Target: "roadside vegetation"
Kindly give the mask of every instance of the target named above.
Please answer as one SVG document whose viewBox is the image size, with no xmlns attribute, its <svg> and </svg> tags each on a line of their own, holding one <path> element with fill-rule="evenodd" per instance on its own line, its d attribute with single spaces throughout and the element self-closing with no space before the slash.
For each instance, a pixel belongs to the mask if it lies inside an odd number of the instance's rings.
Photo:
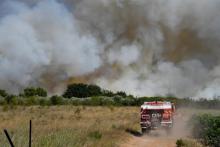
<svg viewBox="0 0 220 147">
<path fill-rule="evenodd" d="M 195 138 L 200 141 L 200 142 L 206 146 L 215 147 L 219 147 L 220 145 L 220 114 L 216 115 L 206 114 L 200 114 L 202 115 L 197 115 L 193 116 L 191 121 L 193 125 L 192 133 L 194 138 Z"/>
<path fill-rule="evenodd" d="M 176 146 L 179 147 L 205 147 L 203 145 L 194 139 L 178 139 L 176 142 Z"/>
<path fill-rule="evenodd" d="M 189 98 L 177 98 L 171 95 L 167 96 L 147 97 L 136 97 L 132 95 L 127 94 L 123 91 L 113 92 L 112 91 L 103 89 L 96 85 L 80 84 L 70 84 L 67 88 L 62 95 L 58 95 L 48 96 L 47 92 L 45 89 L 37 87 L 38 88 L 31 87 L 25 88 L 19 95 L 15 95 L 8 93 L 4 90 L 0 90 L 0 105 L 49 105 L 47 106 L 54 105 L 73 105 L 102 106 L 140 106 L 143 102 L 150 101 L 170 101 L 174 103 L 178 107 L 190 107 L 197 108 L 216 109 L 220 109 L 220 100 L 216 98 L 217 99 L 208 100 L 204 98 L 198 100 L 194 100 Z"/>
<path fill-rule="evenodd" d="M 220 145 L 220 112 L 219 110 L 213 111 L 209 111 L 205 109 L 201 110 L 197 111 L 198 112 L 193 114 L 189 120 L 187 125 L 191 127 L 190 129 L 191 131 L 191 139 L 185 139 L 187 138 L 182 139 L 178 139 L 176 142 L 177 147 L 201 147 L 205 146 L 214 147 L 219 147 Z"/>
</svg>

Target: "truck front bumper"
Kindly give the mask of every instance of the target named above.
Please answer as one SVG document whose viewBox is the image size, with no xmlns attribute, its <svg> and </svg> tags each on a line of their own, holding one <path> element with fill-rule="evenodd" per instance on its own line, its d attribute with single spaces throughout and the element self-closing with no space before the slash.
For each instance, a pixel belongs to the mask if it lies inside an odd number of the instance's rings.
<svg viewBox="0 0 220 147">
<path fill-rule="evenodd" d="M 145 122 L 140 122 L 141 129 L 142 128 L 149 128 L 151 126 L 151 122 L 147 121 Z"/>
<path fill-rule="evenodd" d="M 172 123 L 174 122 L 171 121 L 163 121 L 162 123 L 161 121 L 161 126 L 164 127 L 172 127 Z"/>
<path fill-rule="evenodd" d="M 154 127 L 152 126 L 150 121 L 145 121 L 147 122 L 140 122 L 141 129 L 142 128 L 151 128 L 151 127 L 155 128 L 162 127 L 167 127 L 165 128 L 169 127 L 172 127 L 173 122 L 171 121 L 163 121 L 159 124 L 161 125 L 157 127 Z"/>
</svg>

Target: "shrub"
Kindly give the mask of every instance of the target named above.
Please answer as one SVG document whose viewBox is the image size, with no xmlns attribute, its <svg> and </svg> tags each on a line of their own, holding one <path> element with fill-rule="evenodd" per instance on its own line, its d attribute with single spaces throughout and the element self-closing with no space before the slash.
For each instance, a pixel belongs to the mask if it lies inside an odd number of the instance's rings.
<svg viewBox="0 0 220 147">
<path fill-rule="evenodd" d="M 1 89 L 0 90 L 0 96 L 5 97 L 9 96 L 8 95 L 6 91 Z"/>
<path fill-rule="evenodd" d="M 35 90 L 35 94 L 38 96 L 45 97 L 47 97 L 47 91 L 45 89 L 38 87 L 40 88 L 36 88 Z"/>
<path fill-rule="evenodd" d="M 70 99 L 69 103 L 76 106 L 81 105 L 81 101 L 77 99 L 76 99 L 72 98 L 74 99 Z"/>
<path fill-rule="evenodd" d="M 220 116 L 215 116 L 207 114 L 205 114 L 201 115 L 193 116 L 191 121 L 193 124 L 193 136 L 197 139 L 201 140 L 205 145 L 210 146 L 216 147 L 220 145 Z"/>
<path fill-rule="evenodd" d="M 5 99 L 8 105 L 9 104 L 15 104 L 15 96 L 13 95 L 7 95 L 5 98 Z"/>
<path fill-rule="evenodd" d="M 121 105 L 122 98 L 120 96 L 116 96 L 112 99 L 114 99 L 114 103 L 117 105 Z"/>
<path fill-rule="evenodd" d="M 127 94 L 126 93 L 122 91 L 119 91 L 115 94 L 118 95 L 122 97 L 127 97 Z"/>
<path fill-rule="evenodd" d="M 92 131 L 94 132 L 90 132 L 89 135 L 90 138 L 99 140 L 100 138 L 101 140 L 102 136 L 101 132 L 97 131 Z"/>
<path fill-rule="evenodd" d="M 92 97 L 91 100 L 91 105 L 95 106 L 102 105 L 103 105 L 103 100 L 102 102 L 103 98 L 95 96 L 96 97 Z"/>
<path fill-rule="evenodd" d="M 33 96 L 37 96 L 46 97 L 47 95 L 47 91 L 42 88 L 39 88 L 29 87 L 24 89 L 24 93 L 19 95 L 29 97 Z"/>
<path fill-rule="evenodd" d="M 62 105 L 63 103 L 62 97 L 55 95 L 54 97 L 53 95 L 50 99 L 52 105 Z"/>
<path fill-rule="evenodd" d="M 198 141 L 191 139 L 178 139 L 176 142 L 176 146 L 179 147 L 203 147 L 203 145 L 201 145 Z"/>
<path fill-rule="evenodd" d="M 121 104 L 124 106 L 135 106 L 136 104 L 136 99 L 134 98 L 124 98 L 123 100 L 122 98 Z"/>
<path fill-rule="evenodd" d="M 39 104 L 42 106 L 50 105 L 50 100 L 46 99 L 41 99 L 43 98 L 39 99 Z"/>
<path fill-rule="evenodd" d="M 37 101 L 38 103 L 38 98 L 34 96 L 30 96 L 26 98 L 25 99 L 25 104 L 28 105 L 34 105 L 38 104 Z"/>
<path fill-rule="evenodd" d="M 178 139 L 176 142 L 176 146 L 179 147 L 184 147 L 185 145 L 183 140 L 182 139 Z"/>
<path fill-rule="evenodd" d="M 5 105 L 7 103 L 5 99 L 6 98 L 0 97 L 0 105 Z"/>
<path fill-rule="evenodd" d="M 115 95 L 112 91 L 108 90 L 103 90 L 102 93 L 103 96 L 113 97 Z"/>
<path fill-rule="evenodd" d="M 114 105 L 114 100 L 113 102 L 112 98 L 102 98 L 102 105 L 110 106 Z"/>
<path fill-rule="evenodd" d="M 33 96 L 35 96 L 35 88 L 31 87 L 29 88 L 25 88 L 24 90 L 24 94 L 23 95 L 28 97 Z"/>
</svg>

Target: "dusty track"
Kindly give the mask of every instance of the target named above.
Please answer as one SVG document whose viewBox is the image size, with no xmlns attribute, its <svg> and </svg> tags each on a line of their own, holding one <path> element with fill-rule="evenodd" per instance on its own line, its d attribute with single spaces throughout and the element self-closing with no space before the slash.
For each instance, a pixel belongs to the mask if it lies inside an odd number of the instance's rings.
<svg viewBox="0 0 220 147">
<path fill-rule="evenodd" d="M 190 115 L 188 113 L 187 115 L 184 113 L 180 111 L 178 111 L 175 116 L 174 121 L 175 119 L 175 124 L 173 129 L 172 134 L 167 134 L 164 130 L 160 130 L 152 131 L 150 133 L 146 135 L 139 135 L 139 136 L 130 134 L 132 135 L 131 136 L 127 142 L 122 144 L 121 147 L 175 147 L 176 145 L 176 140 L 180 138 L 184 138 L 189 136 L 189 130 L 187 130 L 186 124 L 188 121 Z"/>
<path fill-rule="evenodd" d="M 175 143 L 177 139 L 176 137 L 159 136 L 155 135 L 155 136 L 151 134 L 147 135 L 145 135 L 140 137 L 132 136 L 128 142 L 124 144 L 121 145 L 121 147 L 175 147 Z"/>
</svg>

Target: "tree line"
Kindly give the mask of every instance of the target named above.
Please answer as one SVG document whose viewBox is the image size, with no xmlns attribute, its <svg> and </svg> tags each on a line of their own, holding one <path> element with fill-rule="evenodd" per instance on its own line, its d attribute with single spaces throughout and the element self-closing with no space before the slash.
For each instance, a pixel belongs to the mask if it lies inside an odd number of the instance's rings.
<svg viewBox="0 0 220 147">
<path fill-rule="evenodd" d="M 96 85 L 79 83 L 79 84 L 69 84 L 63 94 L 59 95 L 48 96 L 48 94 L 46 90 L 42 88 L 38 87 L 29 87 L 24 89 L 21 93 L 17 95 L 9 94 L 4 90 L 0 90 L 0 105 L 8 104 L 13 105 L 65 105 L 69 104 L 74 105 L 90 105 L 94 106 L 99 105 L 105 105 L 126 106 L 139 106 L 147 101 L 170 101 L 176 104 L 177 107 L 186 107 L 205 108 L 220 109 L 220 99 L 213 99 L 209 100 L 204 98 L 203 99 L 195 100 L 188 98 L 178 98 L 172 95 L 168 96 L 148 97 L 136 97 L 132 95 L 126 93 L 122 91 L 114 92 L 102 88 Z"/>
</svg>

